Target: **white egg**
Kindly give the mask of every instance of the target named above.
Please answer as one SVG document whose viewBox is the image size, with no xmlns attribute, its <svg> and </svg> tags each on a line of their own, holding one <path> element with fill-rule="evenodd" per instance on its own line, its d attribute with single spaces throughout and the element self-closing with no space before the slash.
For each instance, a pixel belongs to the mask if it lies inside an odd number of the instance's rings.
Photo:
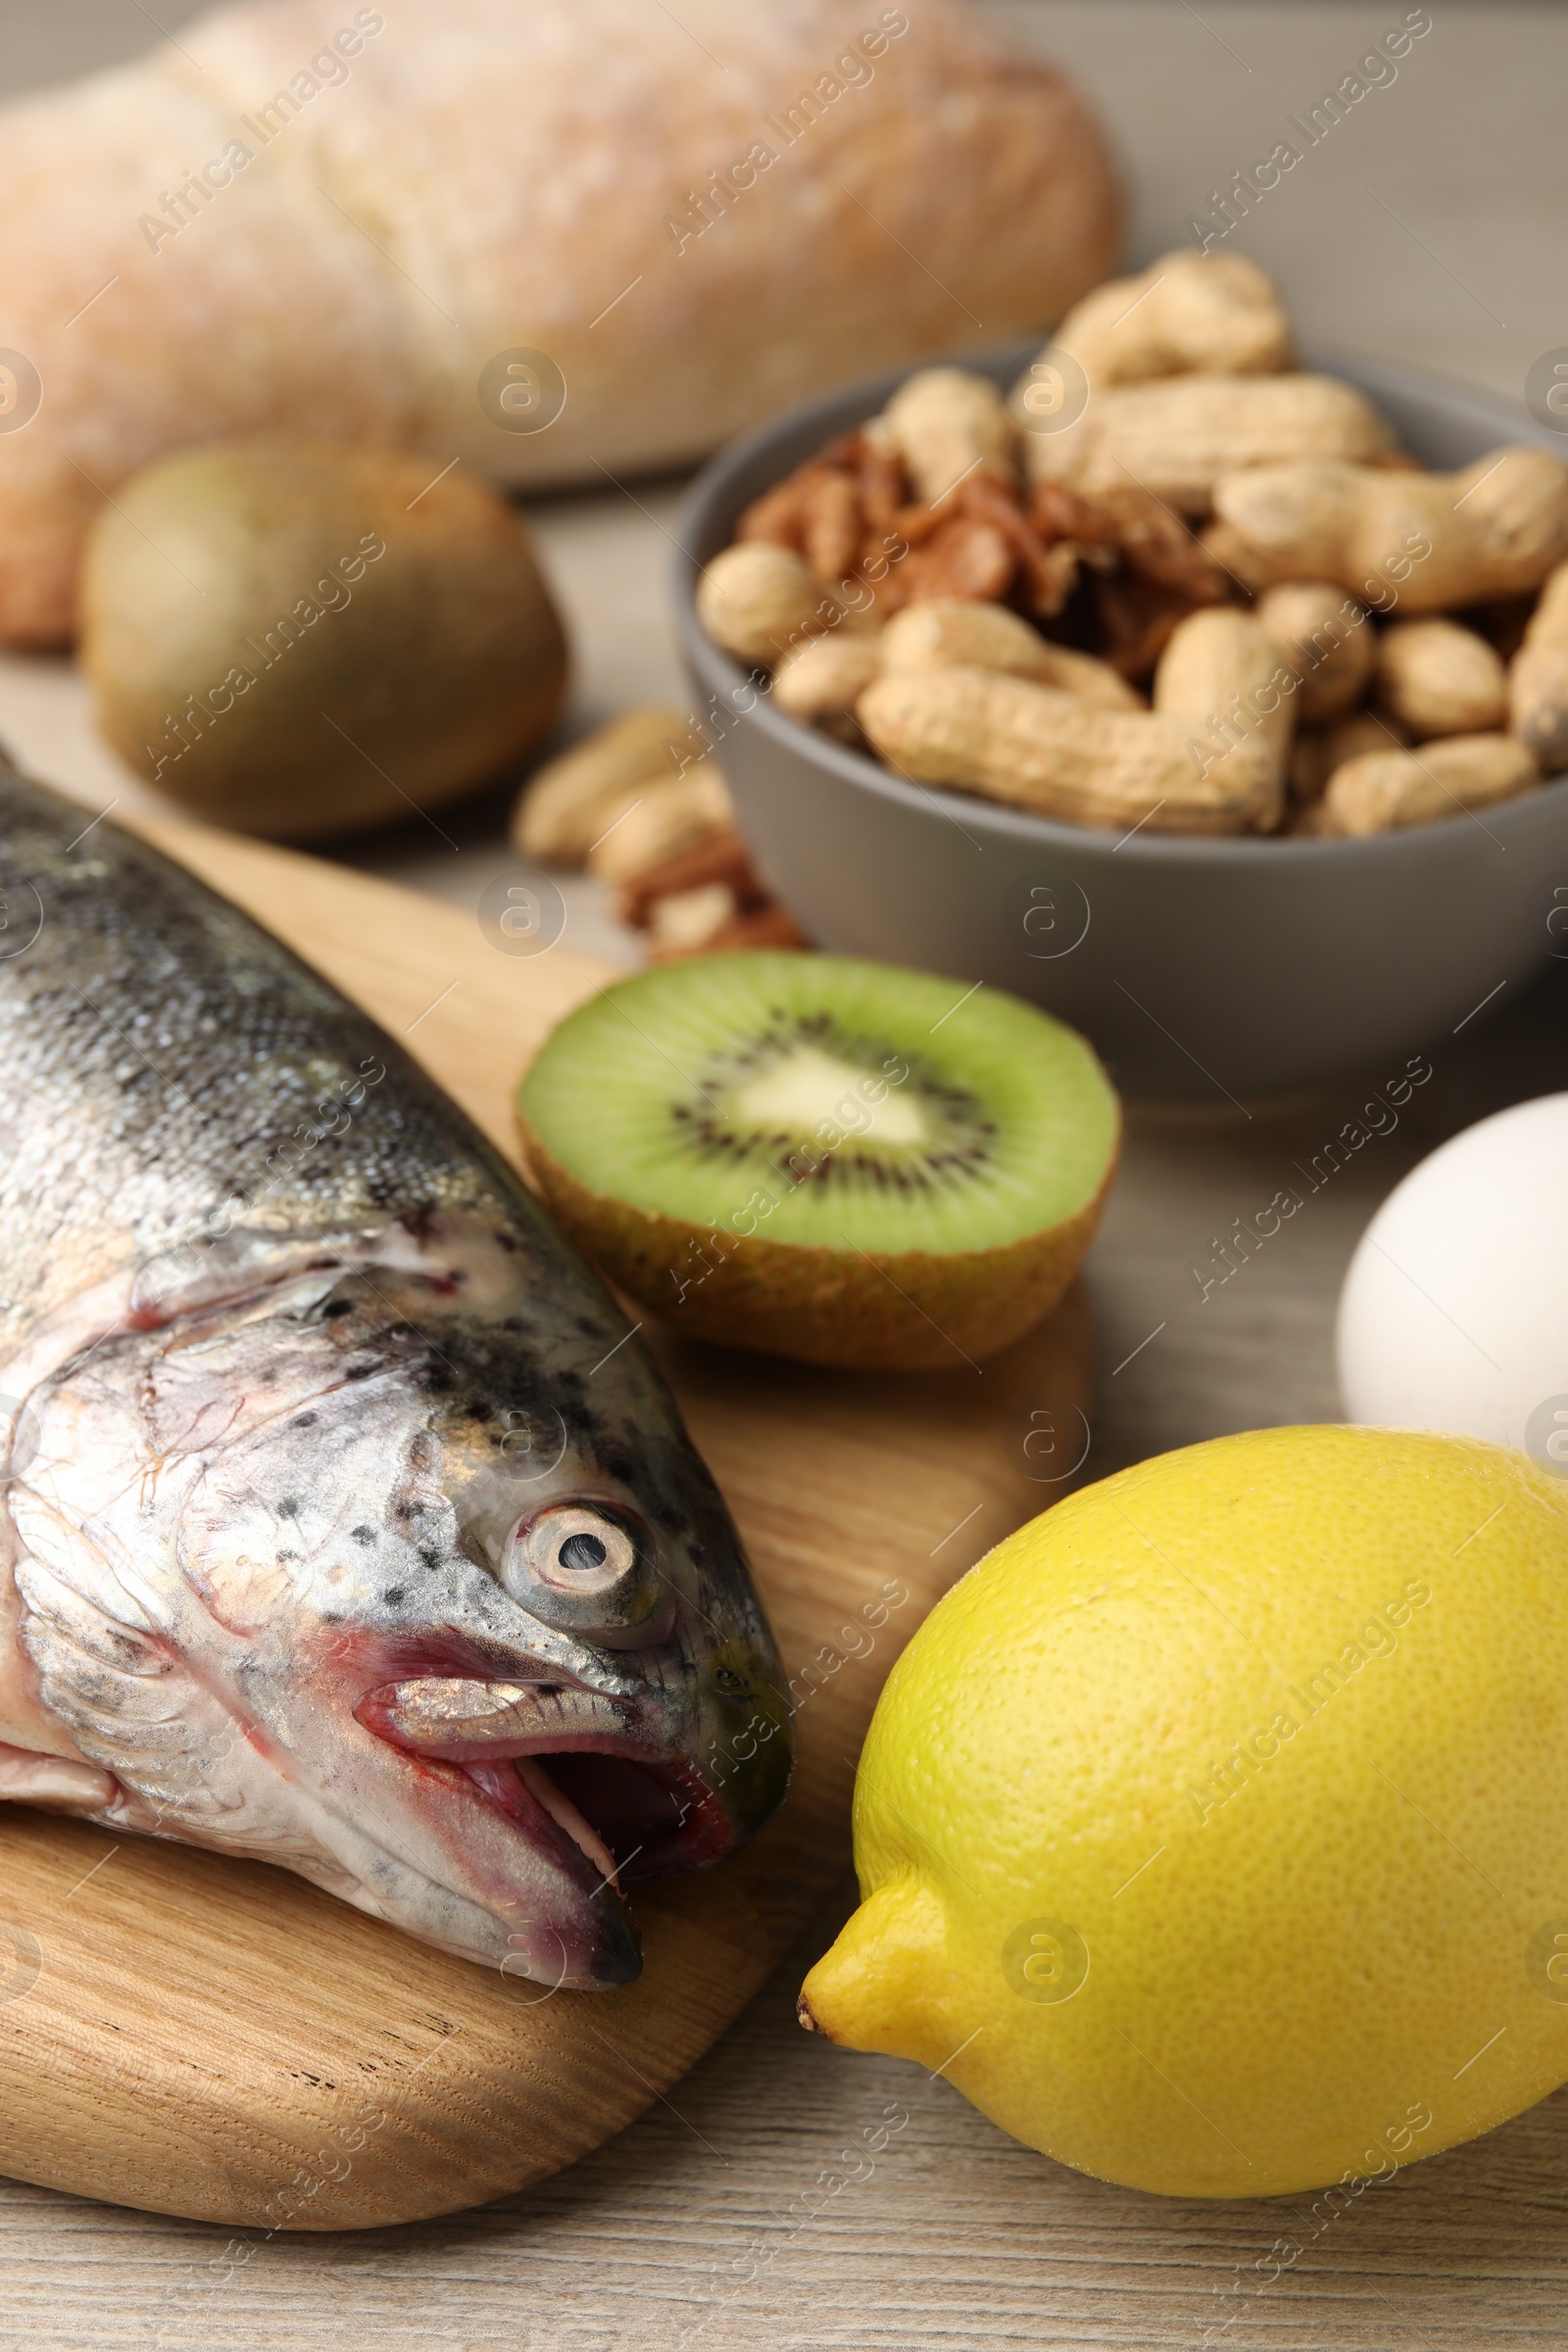
<svg viewBox="0 0 1568 2352">
<path fill-rule="evenodd" d="M 1527 1450 L 1544 1465 L 1568 1476 L 1568 1093 L 1523 1102 L 1476 1124 L 1440 1148 L 1404 1178 L 1376 1214 L 1358 1246 L 1342 1291 L 1338 1324 L 1339 1376 L 1346 1414 L 1353 1423 L 1461 1433 Z"/>
</svg>

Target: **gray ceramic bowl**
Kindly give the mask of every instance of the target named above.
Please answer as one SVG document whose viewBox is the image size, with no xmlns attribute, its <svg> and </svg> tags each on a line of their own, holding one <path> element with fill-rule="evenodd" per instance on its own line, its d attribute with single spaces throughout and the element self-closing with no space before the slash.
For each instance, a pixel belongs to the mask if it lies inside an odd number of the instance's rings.
<svg viewBox="0 0 1568 2352">
<path fill-rule="evenodd" d="M 1093 1040 L 1124 1091 L 1147 1096 L 1235 1097 L 1288 1089 L 1437 1047 L 1472 1014 L 1479 1020 L 1562 943 L 1546 928 L 1559 881 L 1568 905 L 1568 779 L 1490 811 L 1366 841 L 1181 838 L 1141 833 L 1126 841 L 1013 810 L 965 793 L 922 788 L 779 713 L 697 624 L 693 598 L 700 567 L 728 541 L 741 509 L 828 440 L 878 412 L 905 369 L 798 409 L 715 459 L 694 484 L 680 523 L 675 596 L 685 654 L 747 836 L 760 868 L 819 945 L 1002 986 L 1064 1017 Z M 1311 363 L 1361 385 L 1423 460 L 1447 469 L 1504 443 L 1535 439 L 1568 457 L 1568 446 L 1488 395 L 1378 363 L 1316 354 Z M 1031 343 L 972 363 L 1008 384 L 1038 347 Z"/>
</svg>

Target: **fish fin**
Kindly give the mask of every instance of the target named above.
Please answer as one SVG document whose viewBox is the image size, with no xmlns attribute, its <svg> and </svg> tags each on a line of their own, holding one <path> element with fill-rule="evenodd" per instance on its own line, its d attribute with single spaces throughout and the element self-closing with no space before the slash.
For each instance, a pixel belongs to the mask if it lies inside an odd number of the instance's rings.
<svg viewBox="0 0 1568 2352">
<path fill-rule="evenodd" d="M 90 1764 L 52 1754 L 0 1744 L 0 1801 L 18 1802 L 48 1810 L 97 1815 L 113 1804 L 119 1789 L 113 1775 Z"/>
<path fill-rule="evenodd" d="M 30 1553 L 16 1562 L 16 1583 L 24 1604 L 22 1640 L 39 1673 L 41 1697 L 86 1757 L 142 1800 L 155 1819 L 127 1826 L 192 1825 L 228 1807 L 213 1781 L 214 1768 L 232 1743 L 234 1725 L 220 1701 L 189 1673 L 163 1641 L 111 1617 L 96 1601 Z"/>
<path fill-rule="evenodd" d="M 156 1620 L 126 1587 L 102 1548 L 89 1538 L 77 1524 L 27 1486 L 14 1481 L 6 1494 L 6 1509 L 24 1553 L 47 1565 L 58 1579 L 93 1606 L 109 1624 L 130 1633 L 149 1634 L 156 1632 Z"/>
<path fill-rule="evenodd" d="M 16 1562 L 16 1584 L 23 1602 L 22 1640 L 39 1672 L 41 1699 L 109 1785 L 109 1802 L 92 1810 L 107 1825 L 299 1865 L 321 1855 L 321 1838 L 300 1817 L 299 1797 L 260 1761 L 234 1715 L 162 1636 L 121 1623 L 54 1567 L 25 1552 Z M 107 1570 L 96 1580 L 98 1592 L 117 1589 Z M 79 1569 L 79 1532 L 69 1557 L 72 1570 Z"/>
</svg>

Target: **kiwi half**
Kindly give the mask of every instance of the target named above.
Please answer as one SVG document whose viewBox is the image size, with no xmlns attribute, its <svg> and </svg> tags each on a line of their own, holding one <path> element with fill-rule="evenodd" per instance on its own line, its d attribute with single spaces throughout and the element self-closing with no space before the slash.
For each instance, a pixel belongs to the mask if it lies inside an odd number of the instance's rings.
<svg viewBox="0 0 1568 2352">
<path fill-rule="evenodd" d="M 848 1367 L 948 1368 L 1004 1348 L 1052 1310 L 1090 1243 L 1114 1168 L 1120 1133 L 1118 1101 L 1094 1053 L 1073 1030 L 1008 996 L 887 965 L 813 954 L 751 952 L 673 962 L 618 983 L 569 1015 L 551 1036 L 519 1087 L 519 1111 L 534 1174 L 563 1226 L 624 1293 L 690 1336 Z"/>
</svg>

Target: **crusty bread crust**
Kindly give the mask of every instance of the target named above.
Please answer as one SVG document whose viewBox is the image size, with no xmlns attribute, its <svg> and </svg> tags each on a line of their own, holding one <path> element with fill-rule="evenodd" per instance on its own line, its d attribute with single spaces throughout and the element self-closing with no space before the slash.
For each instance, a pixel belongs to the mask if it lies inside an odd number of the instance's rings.
<svg viewBox="0 0 1568 2352">
<path fill-rule="evenodd" d="M 683 464 L 783 405 L 858 373 L 1047 325 L 1115 261 L 1116 187 L 1098 129 L 1065 79 L 990 29 L 970 0 L 925 0 L 906 13 L 870 0 L 683 0 L 677 16 L 638 0 L 268 0 L 212 11 L 139 65 L 13 106 L 0 115 L 0 343 L 37 370 L 37 414 L 0 436 L 0 640 L 48 644 L 71 633 L 79 541 L 103 496 L 146 461 L 183 443 L 275 429 L 420 447 L 524 486 Z M 564 380 L 564 407 L 546 430 L 508 430 L 478 396 L 485 362 L 517 349 L 544 352 Z"/>
</svg>

